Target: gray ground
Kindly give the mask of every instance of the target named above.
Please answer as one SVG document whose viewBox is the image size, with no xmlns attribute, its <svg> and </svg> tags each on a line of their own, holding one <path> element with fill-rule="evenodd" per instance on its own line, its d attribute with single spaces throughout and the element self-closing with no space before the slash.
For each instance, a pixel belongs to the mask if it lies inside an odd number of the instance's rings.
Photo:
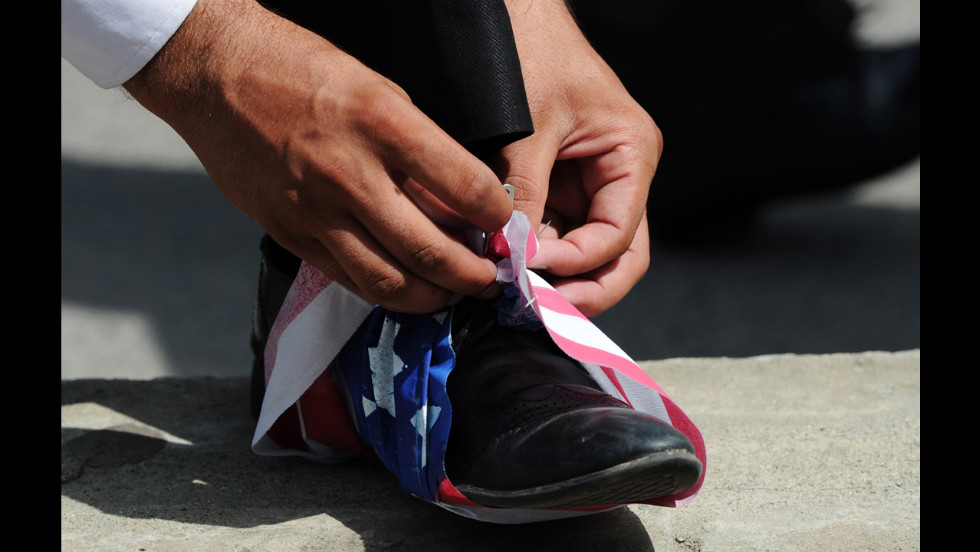
<svg viewBox="0 0 980 552">
<path fill-rule="evenodd" d="M 326 466 L 294 458 L 259 457 L 247 449 L 253 430 L 245 402 L 247 378 L 162 378 L 149 381 L 71 380 L 62 384 L 62 549 L 83 552 L 146 552 L 440 551 L 605 551 L 609 552 L 912 551 L 920 550 L 920 356 L 918 351 L 890 353 L 762 356 L 743 359 L 676 359 L 641 363 L 702 430 L 708 453 L 708 471 L 700 494 L 682 509 L 638 505 L 583 518 L 520 526 L 501 526 L 470 521 L 409 497 L 380 465 L 365 462 Z"/>
</svg>

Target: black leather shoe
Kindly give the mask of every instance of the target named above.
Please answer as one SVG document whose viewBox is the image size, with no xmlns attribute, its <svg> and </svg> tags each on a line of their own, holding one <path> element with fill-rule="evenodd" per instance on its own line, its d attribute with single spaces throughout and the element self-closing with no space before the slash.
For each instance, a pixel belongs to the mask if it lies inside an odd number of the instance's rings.
<svg viewBox="0 0 980 552">
<path fill-rule="evenodd" d="M 527 331 L 499 325 L 494 304 L 468 298 L 454 308 L 452 337 L 457 363 L 446 384 L 454 414 L 444 463 L 450 480 L 467 498 L 485 506 L 519 508 L 569 508 L 631 503 L 675 493 L 694 485 L 703 469 L 689 440 L 681 432 L 601 391 L 596 381 L 555 346 L 544 330 Z M 261 243 L 262 260 L 250 342 L 254 356 L 252 374 L 252 414 L 258 418 L 264 394 L 264 351 L 271 327 L 300 266 L 300 260 L 266 236 Z"/>
<path fill-rule="evenodd" d="M 455 309 L 453 335 L 457 361 L 447 383 L 453 414 L 445 461 L 448 479 L 469 499 L 484 506 L 514 508 L 568 508 L 624 504 L 664 496 L 687 489 L 696 483 L 703 469 L 692 444 L 683 433 L 601 391 L 600 387 L 582 367 L 558 350 L 544 329 L 531 332 L 498 325 L 493 307 L 484 302 L 466 300 Z"/>
</svg>

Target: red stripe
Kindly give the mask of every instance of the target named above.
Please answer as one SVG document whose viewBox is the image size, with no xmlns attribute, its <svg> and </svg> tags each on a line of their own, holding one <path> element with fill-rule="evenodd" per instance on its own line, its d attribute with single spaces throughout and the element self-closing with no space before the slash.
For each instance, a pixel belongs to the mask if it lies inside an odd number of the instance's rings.
<svg viewBox="0 0 980 552">
<path fill-rule="evenodd" d="M 293 284 L 281 309 L 277 323 L 281 318 L 285 326 L 289 324 L 325 289 L 334 281 L 307 263 L 303 262 Z"/>
<path fill-rule="evenodd" d="M 306 438 L 330 447 L 370 457 L 376 457 L 374 451 L 361 440 L 355 426 L 346 407 L 346 402 L 333 376 L 333 371 L 329 369 L 324 371 L 300 397 L 299 402 L 306 434 Z"/>
<path fill-rule="evenodd" d="M 694 486 L 684 491 L 644 502 L 648 504 L 670 507 L 681 506 L 688 502 L 697 494 L 703 483 L 707 471 L 706 452 L 705 444 L 702 435 L 696 426 L 678 406 L 667 396 L 661 393 L 662 398 L 673 426 L 687 436 L 692 442 L 695 448 L 696 457 L 701 461 L 703 468 L 701 476 Z"/>
<path fill-rule="evenodd" d="M 294 403 L 285 411 L 267 431 L 266 434 L 275 444 L 284 449 L 294 449 L 305 452 L 309 452 L 309 448 L 303 439 L 297 408 Z"/>
<path fill-rule="evenodd" d="M 532 286 L 533 292 L 539 306 L 561 314 L 572 316 L 586 320 L 589 319 L 577 309 L 554 288 L 537 286 Z"/>
<path fill-rule="evenodd" d="M 284 301 L 279 314 L 270 331 L 264 356 L 265 379 L 267 384 L 271 375 L 277 353 L 278 342 L 283 332 L 304 309 L 325 289 L 334 282 L 331 279 L 304 261 Z"/>
<path fill-rule="evenodd" d="M 554 340 L 565 353 L 577 360 L 611 368 L 637 382 L 663 394 L 659 386 L 637 365 L 631 361 L 622 357 L 606 351 L 582 344 L 556 333 L 549 328 L 549 332 Z"/>
<path fill-rule="evenodd" d="M 619 382 L 616 371 L 610 368 L 605 366 L 601 366 L 601 370 L 605 373 L 609 380 L 611 381 L 625 401 L 633 408 L 633 405 L 629 398 L 629 397 Z"/>
<path fill-rule="evenodd" d="M 607 351 L 593 347 L 565 337 L 548 327 L 549 332 L 557 344 L 563 349 L 565 353 L 579 361 L 590 362 L 605 367 L 610 367 L 641 384 L 663 393 L 660 387 L 637 365 L 631 360 Z M 589 320 L 558 292 L 552 288 L 540 286 L 532 286 L 538 304 L 534 307 L 543 321 L 545 317 L 540 312 L 540 308 L 546 308 L 550 311 L 579 318 L 591 324 Z"/>
<path fill-rule="evenodd" d="M 528 235 L 525 248 L 525 262 L 529 261 L 533 258 L 537 251 L 538 246 L 538 242 L 535 235 L 532 230 Z"/>
<path fill-rule="evenodd" d="M 480 505 L 473 502 L 458 491 L 447 477 L 440 482 L 437 490 L 436 501 L 451 504 L 459 504 L 469 506 L 475 506 L 480 507 Z"/>
</svg>

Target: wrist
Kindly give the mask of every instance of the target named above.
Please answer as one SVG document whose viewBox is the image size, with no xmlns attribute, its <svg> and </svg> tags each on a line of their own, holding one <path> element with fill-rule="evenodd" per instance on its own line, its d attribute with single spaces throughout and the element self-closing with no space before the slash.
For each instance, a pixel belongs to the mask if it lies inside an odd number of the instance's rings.
<svg viewBox="0 0 980 552">
<path fill-rule="evenodd" d="M 586 47 L 591 49 L 576 22 L 570 8 L 564 0 L 504 0 L 510 15 L 519 50 L 523 53 L 543 49 L 558 51 L 568 47 L 577 48 Z"/>
<path fill-rule="evenodd" d="M 171 38 L 145 67 L 122 85 L 127 92 L 143 106 L 183 134 L 187 122 L 209 115 L 220 98 L 224 88 L 241 73 L 246 63 L 249 40 L 241 40 L 247 33 L 243 31 L 246 25 L 262 29 L 249 21 L 264 17 L 279 19 L 252 0 L 200 0 Z"/>
</svg>

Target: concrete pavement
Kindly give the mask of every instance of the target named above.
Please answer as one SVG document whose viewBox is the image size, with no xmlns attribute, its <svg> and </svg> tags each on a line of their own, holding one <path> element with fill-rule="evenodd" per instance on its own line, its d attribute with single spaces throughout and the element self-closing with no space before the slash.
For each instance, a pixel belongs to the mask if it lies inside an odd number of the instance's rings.
<svg viewBox="0 0 980 552">
<path fill-rule="evenodd" d="M 912 351 L 820 355 L 778 355 L 743 358 L 694 358 L 643 362 L 642 366 L 699 426 L 705 439 L 708 457 L 707 475 L 701 492 L 689 505 L 676 509 L 637 505 L 589 517 L 521 526 L 501 526 L 467 520 L 407 496 L 382 466 L 366 461 L 330 466 L 293 458 L 258 457 L 248 449 L 253 425 L 247 409 L 248 383 L 245 378 L 181 377 L 143 381 L 94 379 L 64 380 L 62 386 L 62 549 L 81 552 L 244 551 L 584 551 L 917 551 L 920 547 L 920 352 Z"/>
</svg>

